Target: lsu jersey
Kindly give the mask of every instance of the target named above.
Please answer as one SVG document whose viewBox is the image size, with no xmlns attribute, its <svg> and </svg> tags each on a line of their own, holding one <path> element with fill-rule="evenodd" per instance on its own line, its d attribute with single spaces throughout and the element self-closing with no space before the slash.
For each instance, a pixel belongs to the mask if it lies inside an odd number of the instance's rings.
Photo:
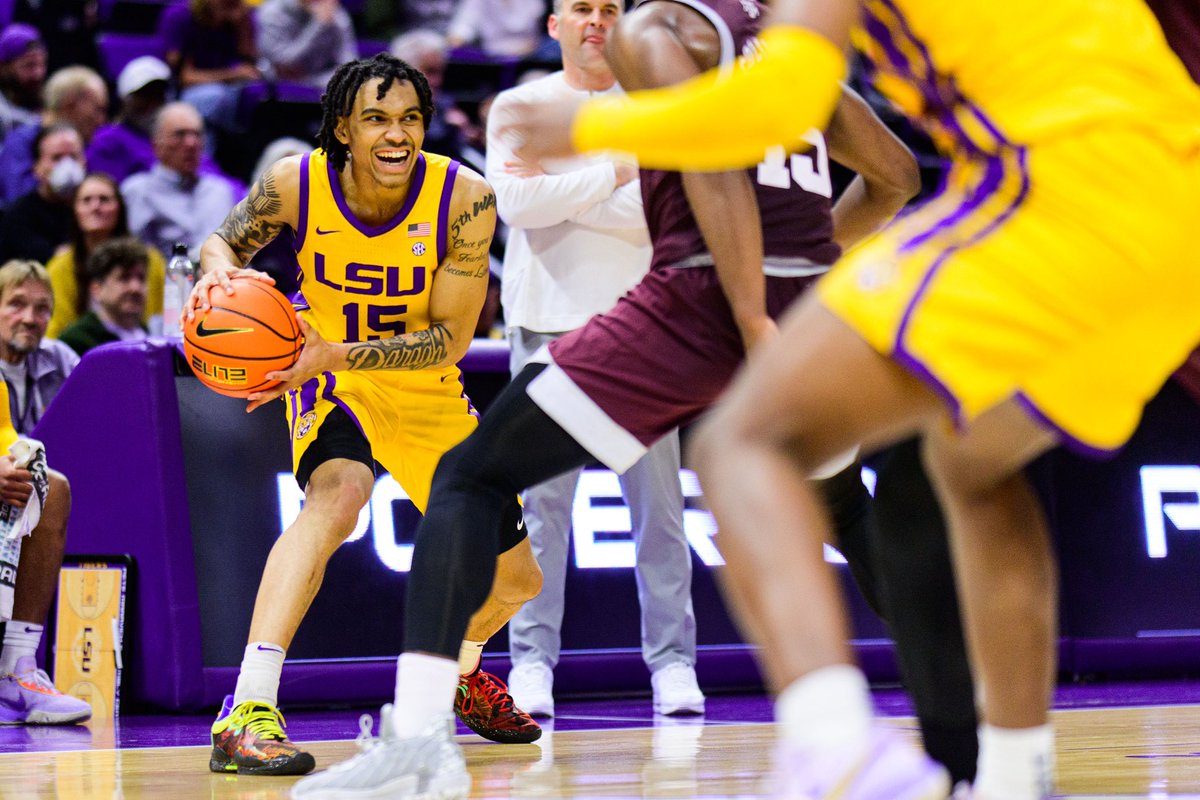
<svg viewBox="0 0 1200 800">
<path fill-rule="evenodd" d="M 1004 4 L 979 0 L 949 3 L 938 0 L 866 0 L 861 27 L 854 33 L 854 44 L 863 56 L 864 67 L 878 89 L 911 118 L 924 124 L 942 151 L 956 155 L 993 154 L 1006 143 L 1030 144 L 1096 124 L 1134 122 L 1151 127 L 1174 144 L 1189 146 L 1200 139 L 1200 90 L 1193 84 L 1178 57 L 1171 51 L 1155 18 L 1143 0 L 1013 0 Z"/>
<path fill-rule="evenodd" d="M 423 152 L 418 155 L 408 199 L 397 215 L 383 225 L 371 226 L 358 219 L 345 200 L 337 174 L 322 150 L 303 156 L 300 173 L 300 209 L 295 243 L 300 270 L 299 288 L 292 301 L 305 320 L 327 341 L 345 343 L 381 339 L 428 328 L 430 292 L 435 271 L 446 255 L 446 234 L 451 195 L 459 163 L 446 157 Z M 448 373 L 457 375 L 457 367 L 450 366 L 437 370 L 419 370 L 438 382 Z"/>
</svg>

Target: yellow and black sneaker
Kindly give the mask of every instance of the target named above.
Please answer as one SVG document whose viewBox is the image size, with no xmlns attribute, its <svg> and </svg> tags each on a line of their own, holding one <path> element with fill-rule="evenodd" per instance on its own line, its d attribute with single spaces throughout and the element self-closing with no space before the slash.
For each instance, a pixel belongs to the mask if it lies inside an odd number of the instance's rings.
<svg viewBox="0 0 1200 800">
<path fill-rule="evenodd" d="M 285 722 L 281 713 L 271 705 L 254 701 L 245 701 L 233 707 L 233 696 L 227 696 L 218 717 L 211 728 L 213 746 L 209 767 L 212 772 L 266 775 L 303 775 L 314 770 L 315 761 L 312 755 L 301 750 L 287 739 L 284 729 Z"/>
<path fill-rule="evenodd" d="M 542 730 L 535 720 L 515 705 L 506 685 L 496 677 L 478 668 L 470 675 L 460 677 L 454 708 L 456 715 L 466 726 L 479 735 L 493 741 L 503 743 L 530 743 L 541 737 Z"/>
</svg>

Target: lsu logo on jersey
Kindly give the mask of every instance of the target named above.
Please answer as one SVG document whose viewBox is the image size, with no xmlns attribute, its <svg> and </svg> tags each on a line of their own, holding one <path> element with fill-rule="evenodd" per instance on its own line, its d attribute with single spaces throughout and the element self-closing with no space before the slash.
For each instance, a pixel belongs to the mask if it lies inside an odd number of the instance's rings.
<svg viewBox="0 0 1200 800">
<path fill-rule="evenodd" d="M 317 418 L 317 414 L 315 410 L 310 410 L 302 415 L 297 421 L 296 426 L 295 439 L 299 440 L 305 437 L 312 428 Z"/>
</svg>

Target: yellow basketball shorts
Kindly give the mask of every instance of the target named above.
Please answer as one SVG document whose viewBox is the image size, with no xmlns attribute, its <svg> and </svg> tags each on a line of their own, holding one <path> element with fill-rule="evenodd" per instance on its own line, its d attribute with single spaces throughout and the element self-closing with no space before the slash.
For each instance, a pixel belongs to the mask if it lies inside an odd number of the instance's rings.
<svg viewBox="0 0 1200 800">
<path fill-rule="evenodd" d="M 957 163 L 940 193 L 846 255 L 817 286 L 819 300 L 879 351 L 909 369 L 943 398 L 962 425 L 999 403 L 1014 399 L 1084 452 L 1105 453 L 1120 447 L 1135 430 L 1142 408 L 1200 340 L 1200 257 L 1189 243 L 1200 215 L 1200 152 L 1179 152 L 1148 129 L 1114 125 L 1086 130 L 1028 147 L 1007 147 L 997 155 Z"/>
<path fill-rule="evenodd" d="M 385 371 L 324 373 L 286 395 L 288 425 L 291 436 L 293 471 L 297 471 L 305 451 L 316 439 L 322 423 L 335 408 L 342 408 L 357 425 L 369 443 L 374 457 L 397 481 L 423 514 L 427 505 L 434 471 L 443 454 L 467 437 L 478 426 L 478 415 L 466 396 L 457 370 L 418 372 Z"/>
</svg>

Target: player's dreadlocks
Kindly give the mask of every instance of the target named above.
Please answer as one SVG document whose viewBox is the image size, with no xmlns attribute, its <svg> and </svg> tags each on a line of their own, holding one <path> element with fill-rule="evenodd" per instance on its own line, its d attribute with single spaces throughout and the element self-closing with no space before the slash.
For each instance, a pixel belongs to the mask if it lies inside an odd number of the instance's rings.
<svg viewBox="0 0 1200 800">
<path fill-rule="evenodd" d="M 376 99 L 383 99 L 394 81 L 409 81 L 417 93 L 424 126 L 427 131 L 434 112 L 432 92 L 423 73 L 407 63 L 386 53 L 380 53 L 369 59 L 361 59 L 343 64 L 334 72 L 321 99 L 322 119 L 317 141 L 327 155 L 329 163 L 340 172 L 347 162 L 348 148 L 337 139 L 335 132 L 339 118 L 350 115 L 356 94 L 364 84 L 373 79 L 381 78 Z"/>
</svg>

